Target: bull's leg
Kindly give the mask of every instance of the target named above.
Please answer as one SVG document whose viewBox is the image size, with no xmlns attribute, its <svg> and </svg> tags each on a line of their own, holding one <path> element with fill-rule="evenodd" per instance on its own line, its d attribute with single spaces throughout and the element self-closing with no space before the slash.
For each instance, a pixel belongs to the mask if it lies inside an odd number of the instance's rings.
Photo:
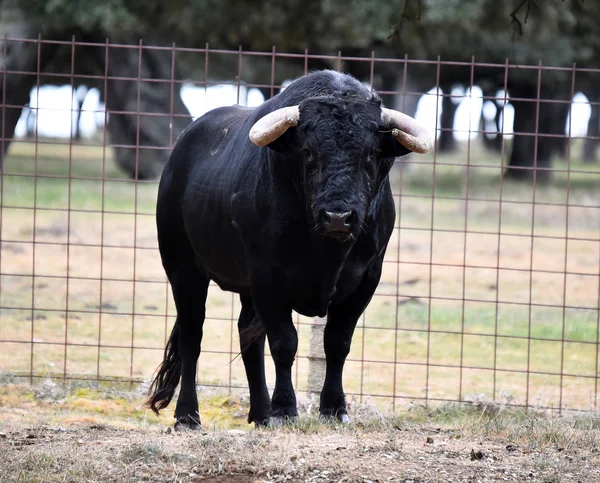
<svg viewBox="0 0 600 483">
<path fill-rule="evenodd" d="M 265 320 L 265 325 L 270 349 L 275 365 L 276 380 L 271 403 L 271 418 L 273 423 L 277 424 L 282 421 L 292 420 L 298 417 L 295 392 L 292 382 L 292 367 L 297 350 L 298 342 L 297 332 L 292 320 L 291 313 L 286 318 L 267 322 Z"/>
<path fill-rule="evenodd" d="M 278 285 L 273 283 L 273 268 L 261 262 L 263 258 L 258 258 L 251 282 L 252 292 L 251 296 L 256 313 L 262 322 L 265 330 L 275 367 L 276 380 L 271 402 L 270 423 L 277 424 L 283 421 L 297 418 L 296 398 L 292 381 L 292 367 L 296 354 L 298 343 L 297 332 L 291 317 L 292 311 Z"/>
<path fill-rule="evenodd" d="M 196 367 L 200 351 L 205 315 L 205 305 L 209 281 L 195 266 L 190 264 L 169 275 L 177 312 L 176 327 L 178 327 L 178 335 L 179 355 L 181 366 L 181 386 L 175 410 L 176 428 L 181 427 L 192 429 L 200 429 L 200 423 L 196 385 Z"/>
<path fill-rule="evenodd" d="M 265 275 L 261 278 L 256 280 L 253 286 L 254 291 L 252 297 L 257 314 L 263 322 L 275 368 L 276 380 L 271 402 L 271 423 L 276 424 L 288 420 L 295 419 L 297 415 L 296 398 L 292 382 L 292 367 L 297 349 L 298 341 L 297 332 L 292 320 L 291 309 L 282 304 L 283 297 L 278 293 L 277 288 L 270 285 L 265 286 L 260 284 L 260 280 L 269 280 Z"/>
<path fill-rule="evenodd" d="M 205 312 L 205 303 L 209 281 L 191 262 L 180 265 L 171 265 L 166 272 L 170 281 L 177 310 L 177 317 L 164 353 L 164 358 L 151 384 L 149 398 L 146 404 L 157 413 L 168 405 L 172 399 L 181 379 L 181 388 L 176 407 L 175 414 L 177 420 L 176 428 L 185 427 L 192 429 L 200 429 L 200 419 L 198 413 L 198 404 L 195 386 L 197 360 L 199 356 Z"/>
<path fill-rule="evenodd" d="M 264 425 L 268 424 L 270 412 L 270 399 L 266 383 L 265 373 L 264 356 L 265 335 L 262 323 L 256 324 L 255 318 L 256 314 L 251 297 L 241 296 L 242 308 L 238 323 L 243 363 L 245 367 L 250 394 L 250 408 L 248 416 L 248 423 L 254 422 L 258 425 Z"/>
<path fill-rule="evenodd" d="M 320 415 L 327 417 L 334 417 L 343 422 L 349 422 L 347 413 L 345 396 L 342 383 L 342 374 L 345 361 L 350 350 L 352 336 L 358 320 L 370 301 L 379 281 L 381 274 L 381 261 L 377 266 L 372 268 L 365 276 L 356 291 L 336 305 L 330 306 L 324 336 L 324 347 L 326 358 L 326 374 L 320 400 Z"/>
</svg>

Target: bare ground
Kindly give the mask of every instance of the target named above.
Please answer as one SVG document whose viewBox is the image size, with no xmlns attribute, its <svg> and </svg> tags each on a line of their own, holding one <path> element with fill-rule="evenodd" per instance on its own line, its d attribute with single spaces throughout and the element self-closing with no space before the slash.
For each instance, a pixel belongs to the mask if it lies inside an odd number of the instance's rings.
<svg viewBox="0 0 600 483">
<path fill-rule="evenodd" d="M 482 400 L 469 404 L 453 404 L 427 408 L 416 405 L 409 410 L 393 414 L 383 413 L 372 403 L 350 403 L 351 424 L 345 425 L 320 420 L 315 413 L 318 406 L 314 398 L 299 397 L 300 418 L 295 424 L 276 428 L 256 429 L 245 422 L 248 406 L 248 398 L 214 392 L 199 398 L 204 431 L 174 432 L 171 406 L 157 418 L 142 406 L 144 398 L 140 392 L 105 391 L 82 387 L 69 391 L 57 385 L 30 386 L 9 384 L 0 390 L 0 482 L 35 481 L 54 482 L 137 481 L 278 482 L 497 482 L 600 482 L 600 419 L 597 413 L 563 414 L 519 409 Z"/>
<path fill-rule="evenodd" d="M 395 423 L 366 428 L 354 425 L 348 428 L 325 425 L 317 429 L 293 428 L 270 430 L 238 430 L 179 433 L 153 430 L 126 430 L 100 425 L 68 427 L 38 427 L 22 429 L 4 429 L 0 435 L 0 450 L 4 456 L 0 464 L 0 481 L 158 481 L 261 482 L 301 481 L 312 482 L 451 482 L 525 481 L 530 482 L 591 482 L 600 480 L 600 453 L 595 443 L 586 447 L 528 441 L 527 437 L 511 438 L 503 434 L 484 436 L 475 432 L 422 424 L 412 425 Z"/>
</svg>

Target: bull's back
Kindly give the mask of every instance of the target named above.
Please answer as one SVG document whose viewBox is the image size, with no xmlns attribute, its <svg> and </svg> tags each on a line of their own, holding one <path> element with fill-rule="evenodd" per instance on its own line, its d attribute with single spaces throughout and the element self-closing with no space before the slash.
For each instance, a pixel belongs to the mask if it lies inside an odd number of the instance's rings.
<svg viewBox="0 0 600 483">
<path fill-rule="evenodd" d="M 246 126 L 251 109 L 233 106 L 211 111 L 195 121 L 179 138 L 163 173 L 159 189 L 157 208 L 157 225 L 160 250 L 166 270 L 169 263 L 182 263 L 182 258 L 187 259 L 187 263 L 194 263 L 209 277 L 228 290 L 243 292 L 248 284 L 248 277 L 242 241 L 232 222 L 231 198 L 248 168 L 252 152 L 246 131 Z"/>
</svg>

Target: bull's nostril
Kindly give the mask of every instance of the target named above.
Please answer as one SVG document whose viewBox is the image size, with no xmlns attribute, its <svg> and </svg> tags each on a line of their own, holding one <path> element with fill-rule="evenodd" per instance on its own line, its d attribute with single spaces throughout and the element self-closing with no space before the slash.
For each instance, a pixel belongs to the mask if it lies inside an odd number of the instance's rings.
<svg viewBox="0 0 600 483">
<path fill-rule="evenodd" d="M 355 215 L 354 211 L 351 211 L 346 217 L 344 221 L 345 226 L 350 227 L 354 224 L 355 220 Z"/>
</svg>

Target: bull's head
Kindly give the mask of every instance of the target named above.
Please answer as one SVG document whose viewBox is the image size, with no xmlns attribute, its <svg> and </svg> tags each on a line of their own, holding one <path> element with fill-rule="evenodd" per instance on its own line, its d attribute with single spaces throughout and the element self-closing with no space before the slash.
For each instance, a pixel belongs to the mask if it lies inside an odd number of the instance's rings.
<svg viewBox="0 0 600 483">
<path fill-rule="evenodd" d="M 365 224 L 369 206 L 379 191 L 393 164 L 394 158 L 411 152 L 426 153 L 432 149 L 432 136 L 412 118 L 400 112 L 382 107 L 378 98 L 364 99 L 324 96 L 306 99 L 299 105 L 279 109 L 264 116 L 255 123 L 249 134 L 250 140 L 257 146 L 267 146 L 291 154 L 302 162 L 303 182 L 309 214 L 317 231 L 341 241 L 355 239 L 359 231 Z"/>
</svg>

